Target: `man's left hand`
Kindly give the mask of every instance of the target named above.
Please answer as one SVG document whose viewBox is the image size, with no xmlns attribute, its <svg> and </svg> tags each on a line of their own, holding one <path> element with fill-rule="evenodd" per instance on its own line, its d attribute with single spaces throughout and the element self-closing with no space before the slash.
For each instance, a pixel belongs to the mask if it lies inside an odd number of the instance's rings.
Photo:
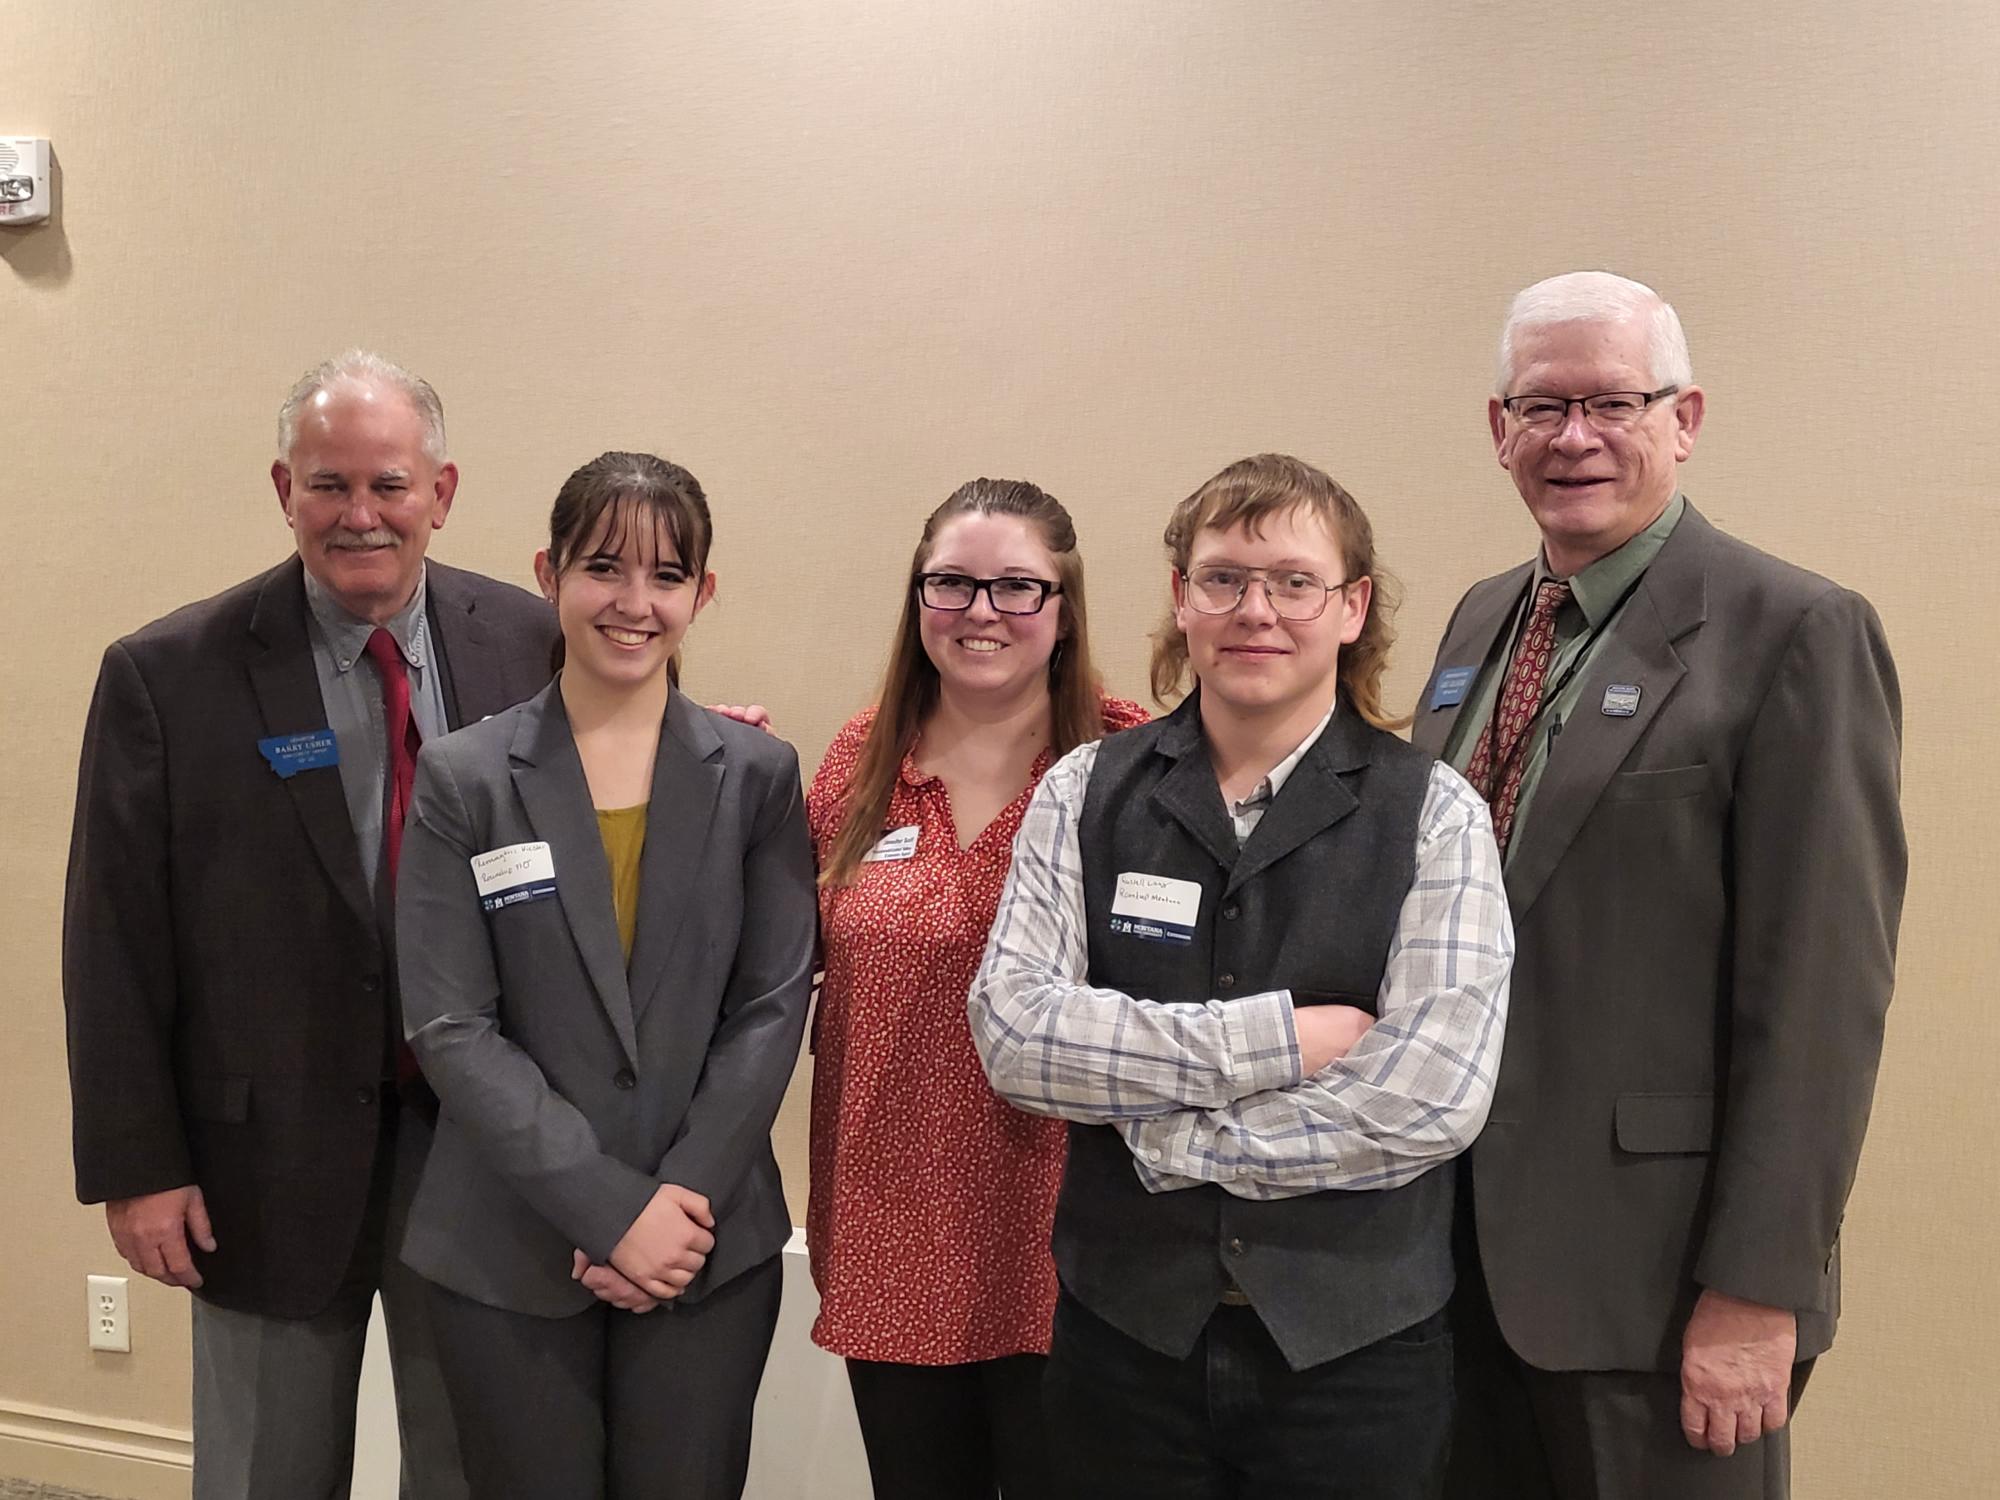
<svg viewBox="0 0 2000 1500">
<path fill-rule="evenodd" d="M 1792 1310 L 1747 1301 L 1710 1289 L 1702 1290 L 1683 1338 L 1681 1426 L 1689 1444 L 1727 1458 L 1739 1444 L 1752 1442 L 1785 1426 L 1796 1345 L 1796 1316 Z"/>
</svg>

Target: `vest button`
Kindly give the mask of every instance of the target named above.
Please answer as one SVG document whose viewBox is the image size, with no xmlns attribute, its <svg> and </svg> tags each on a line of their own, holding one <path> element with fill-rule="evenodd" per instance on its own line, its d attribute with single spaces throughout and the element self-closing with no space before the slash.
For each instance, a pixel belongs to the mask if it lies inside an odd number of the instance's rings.
<svg viewBox="0 0 2000 1500">
<path fill-rule="evenodd" d="M 1245 1247 L 1242 1239 L 1233 1237 L 1227 1243 L 1226 1250 L 1231 1256 L 1240 1257 L 1245 1253 Z"/>
<path fill-rule="evenodd" d="M 1234 921 L 1240 916 L 1240 907 L 1235 904 L 1228 904 L 1222 910 L 1222 915 L 1225 920 Z"/>
<path fill-rule="evenodd" d="M 621 1068 L 613 1077 L 614 1086 L 620 1090 L 630 1090 L 636 1086 L 636 1075 L 628 1068 Z"/>
<path fill-rule="evenodd" d="M 370 1105 L 376 1102 L 376 1092 L 372 1087 L 363 1086 L 356 1089 L 355 1098 L 357 1103 L 364 1106 Z"/>
<path fill-rule="evenodd" d="M 1233 973 L 1225 972 L 1218 976 L 1217 985 L 1220 990 L 1227 990 L 1233 987 L 1236 981 Z"/>
</svg>

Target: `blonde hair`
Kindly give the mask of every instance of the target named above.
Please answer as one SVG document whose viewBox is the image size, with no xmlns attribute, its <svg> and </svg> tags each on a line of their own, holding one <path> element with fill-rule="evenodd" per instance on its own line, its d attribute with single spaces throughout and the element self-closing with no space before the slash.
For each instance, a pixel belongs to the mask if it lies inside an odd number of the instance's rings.
<svg viewBox="0 0 2000 1500">
<path fill-rule="evenodd" d="M 1241 526 L 1255 537 L 1268 517 L 1302 509 L 1321 520 L 1339 546 L 1350 580 L 1366 577 L 1372 581 L 1372 601 L 1357 640 L 1341 647 L 1337 671 L 1341 691 L 1369 724 L 1390 731 L 1411 723 L 1410 716 L 1390 717 L 1382 702 L 1381 681 L 1394 638 L 1393 616 L 1399 600 L 1396 582 L 1376 561 L 1371 523 L 1357 502 L 1343 487 L 1318 468 L 1285 454 L 1261 454 L 1233 463 L 1207 481 L 1173 510 L 1163 537 L 1174 572 L 1186 575 L 1196 534 L 1207 529 L 1227 531 Z M 1170 611 L 1154 635 L 1150 677 L 1153 698 L 1164 706 L 1185 694 L 1190 674 L 1187 641 Z"/>
</svg>

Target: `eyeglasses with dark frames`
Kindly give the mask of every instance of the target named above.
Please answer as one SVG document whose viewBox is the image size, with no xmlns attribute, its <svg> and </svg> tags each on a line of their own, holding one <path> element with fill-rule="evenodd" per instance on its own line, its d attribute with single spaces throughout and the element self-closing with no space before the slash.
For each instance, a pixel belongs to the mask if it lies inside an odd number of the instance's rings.
<svg viewBox="0 0 2000 1500">
<path fill-rule="evenodd" d="M 1524 426 L 1538 428 L 1553 427 L 1566 423 L 1570 406 L 1580 406 L 1587 421 L 1598 427 L 1617 427 L 1631 425 L 1655 403 L 1680 391 L 1679 384 L 1670 384 L 1650 392 L 1628 391 L 1601 392 L 1582 397 L 1565 397 L 1543 394 L 1516 395 L 1501 399 L 1503 408 Z"/>
<path fill-rule="evenodd" d="M 1330 596 L 1345 589 L 1354 579 L 1330 585 L 1314 573 L 1298 570 L 1253 568 L 1209 563 L 1183 573 L 1185 603 L 1198 612 L 1213 615 L 1229 615 L 1240 605 L 1252 583 L 1261 583 L 1273 610 L 1280 618 L 1295 621 L 1315 620 L 1324 613 Z"/>
<path fill-rule="evenodd" d="M 969 609 L 980 592 L 986 593 L 990 605 L 997 613 L 1021 616 L 1039 614 L 1050 597 L 1061 593 L 1060 584 L 1032 577 L 1012 575 L 992 578 L 978 578 L 950 572 L 924 572 L 915 580 L 920 602 L 929 609 L 955 612 Z"/>
</svg>

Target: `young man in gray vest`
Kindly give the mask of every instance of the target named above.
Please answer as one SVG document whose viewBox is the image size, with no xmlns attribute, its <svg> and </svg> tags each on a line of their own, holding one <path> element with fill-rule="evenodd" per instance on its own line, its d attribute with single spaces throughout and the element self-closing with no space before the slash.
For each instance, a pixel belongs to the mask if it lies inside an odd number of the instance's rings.
<svg viewBox="0 0 2000 1500">
<path fill-rule="evenodd" d="M 1168 718 L 1076 750 L 1048 772 L 1026 815 L 986 957 L 969 998 L 972 1033 L 995 1089 L 1019 1107 L 1072 1120 L 1071 1155 L 1053 1234 L 1062 1289 L 1045 1389 L 1052 1452 L 1063 1482 L 1076 1496 L 1208 1500 L 1240 1496 L 1396 1500 L 1434 1495 L 1441 1480 L 1451 1409 L 1451 1172 L 1432 1170 L 1466 1149 L 1484 1122 L 1500 1053 L 1513 945 L 1497 853 L 1485 807 L 1459 774 L 1390 735 L 1379 689 L 1390 634 L 1367 519 L 1342 487 L 1300 460 L 1267 454 L 1229 466 L 1177 508 L 1166 530 L 1174 608 L 1152 663 L 1155 695 L 1170 695 L 1191 668 L 1195 689 Z"/>
</svg>

